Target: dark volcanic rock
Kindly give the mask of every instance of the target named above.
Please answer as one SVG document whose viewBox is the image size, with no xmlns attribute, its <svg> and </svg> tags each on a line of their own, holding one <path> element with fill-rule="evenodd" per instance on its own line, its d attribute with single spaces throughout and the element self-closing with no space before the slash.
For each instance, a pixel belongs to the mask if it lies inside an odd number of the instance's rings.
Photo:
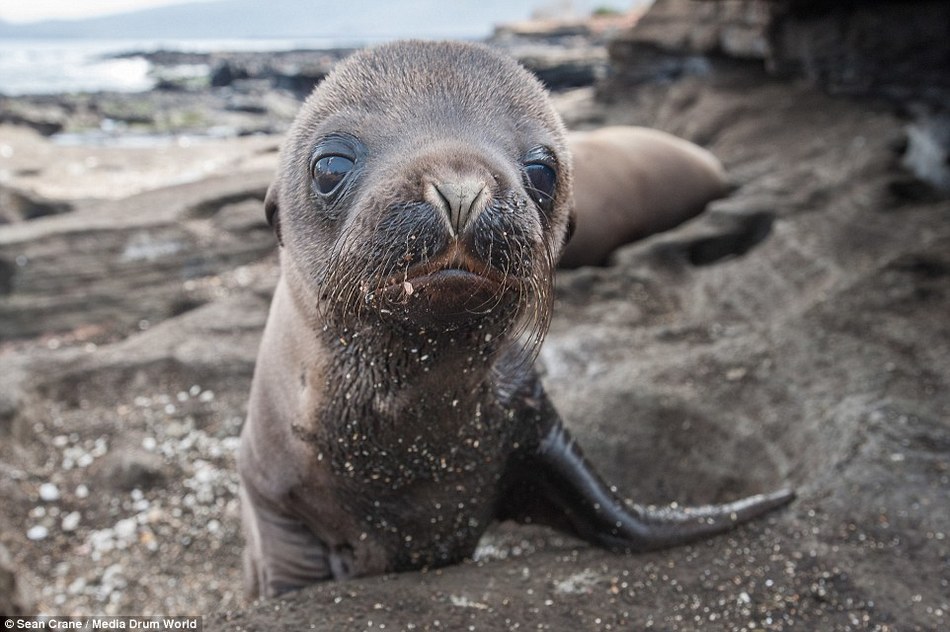
<svg viewBox="0 0 950 632">
<path fill-rule="evenodd" d="M 638 22 L 635 27 L 611 41 L 611 54 L 618 54 L 626 47 L 649 46 L 669 54 L 682 55 L 717 55 L 738 58 L 763 59 L 769 52 L 768 30 L 775 6 L 766 0 L 733 0 L 725 2 L 696 0 L 657 0 L 654 5 Z"/>
<path fill-rule="evenodd" d="M 549 90 L 564 90 L 576 87 L 589 86 L 606 77 L 608 68 L 607 58 L 601 49 L 585 49 L 566 54 L 562 51 L 555 52 L 547 51 L 512 51 L 520 63 L 535 74 Z"/>
<path fill-rule="evenodd" d="M 31 102 L 24 103 L 23 100 L 0 96 L 0 124 L 9 124 L 26 126 L 34 129 L 45 136 L 50 136 L 64 130 L 69 113 L 65 109 L 45 98 L 39 98 Z"/>
<path fill-rule="evenodd" d="M 946 36 L 950 21 L 950 4 L 939 0 L 875 0 L 868 2 L 841 2 L 805 0 L 791 0 L 777 3 L 770 30 L 769 63 L 775 73 L 802 75 L 833 92 L 880 95 L 903 101 L 922 100 L 945 103 L 950 91 L 950 39 Z"/>
<path fill-rule="evenodd" d="M 950 4 L 936 0 L 876 0 L 869 2 L 836 2 L 817 0 L 659 0 L 636 26 L 615 39 L 608 47 L 612 64 L 610 79 L 601 86 L 600 93 L 606 97 L 628 90 L 631 85 L 673 81 L 688 76 L 708 76 L 714 69 L 742 63 L 764 67 L 771 76 L 802 78 L 828 92 L 883 99 L 899 104 L 914 121 L 909 127 L 905 164 L 920 180 L 945 193 L 950 191 L 950 168 L 947 163 L 950 145 L 950 39 L 946 35 L 950 17 Z"/>
<path fill-rule="evenodd" d="M 243 68 L 237 68 L 230 60 L 222 60 L 211 70 L 210 83 L 211 87 L 222 87 L 231 85 L 236 80 L 249 78 L 248 72 Z"/>
<path fill-rule="evenodd" d="M 784 76 L 802 76 L 830 92 L 882 96 L 903 101 L 919 100 L 944 104 L 950 91 L 950 41 L 945 35 L 950 19 L 950 5 L 939 0 L 876 0 L 869 2 L 839 2 L 816 0 L 659 0 L 637 25 L 609 45 L 621 83 L 645 74 L 636 68 L 655 64 L 651 51 L 682 59 L 697 55 L 764 61 L 770 72 Z"/>
</svg>

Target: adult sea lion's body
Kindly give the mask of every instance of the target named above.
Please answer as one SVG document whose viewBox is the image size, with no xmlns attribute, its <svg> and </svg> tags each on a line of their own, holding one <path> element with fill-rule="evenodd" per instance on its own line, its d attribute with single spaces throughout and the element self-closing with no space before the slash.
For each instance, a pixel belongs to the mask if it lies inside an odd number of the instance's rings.
<svg viewBox="0 0 950 632">
<path fill-rule="evenodd" d="M 239 457 L 247 547 L 246 566 L 249 591 L 270 596 L 317 581 L 450 564 L 470 555 L 490 521 L 510 518 L 552 525 L 611 549 L 633 552 L 673 545 L 724 530 L 790 500 L 784 491 L 690 513 L 650 513 L 624 504 L 596 477 L 563 427 L 531 365 L 550 316 L 553 267 L 569 233 L 572 171 L 562 125 L 537 81 L 513 61 L 480 45 L 408 42 L 362 51 L 339 66 L 306 102 L 283 148 L 279 175 L 264 203 L 281 245 L 281 275 L 261 345 Z"/>
<path fill-rule="evenodd" d="M 632 126 L 612 126 L 590 131 L 568 133 L 568 148 L 574 159 L 574 194 L 576 229 L 559 262 L 559 267 L 572 268 L 584 265 L 603 265 L 611 252 L 619 246 L 674 227 L 701 212 L 709 202 L 725 195 L 730 188 L 723 167 L 711 153 L 694 144 L 661 131 Z"/>
</svg>

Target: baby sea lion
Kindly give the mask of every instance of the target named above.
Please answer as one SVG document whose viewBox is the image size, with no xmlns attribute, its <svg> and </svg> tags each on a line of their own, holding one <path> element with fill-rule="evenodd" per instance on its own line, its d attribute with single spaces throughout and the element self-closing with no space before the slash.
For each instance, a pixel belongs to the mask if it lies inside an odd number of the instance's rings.
<svg viewBox="0 0 950 632">
<path fill-rule="evenodd" d="M 612 126 L 584 132 L 568 133 L 568 147 L 575 164 L 574 204 L 577 221 L 576 229 L 559 262 L 560 267 L 573 268 L 585 265 L 603 265 L 617 247 L 672 228 L 700 213 L 710 201 L 725 196 L 730 188 L 724 169 L 713 155 L 699 146 L 661 131 L 632 126 Z"/>
<path fill-rule="evenodd" d="M 623 503 L 597 476 L 563 426 L 531 365 L 550 319 L 554 266 L 570 234 L 572 167 L 562 124 L 538 81 L 514 61 L 480 44 L 401 42 L 361 51 L 339 65 L 305 102 L 282 149 L 280 171 L 264 202 L 280 244 L 281 274 L 261 343 L 238 460 L 247 540 L 246 575 L 250 593 L 271 596 L 315 582 L 452 564 L 472 554 L 482 533 L 493 520 L 513 519 L 551 525 L 615 551 L 643 551 L 679 544 L 725 530 L 790 501 L 792 493 L 784 491 L 692 511 L 655 513 Z"/>
</svg>

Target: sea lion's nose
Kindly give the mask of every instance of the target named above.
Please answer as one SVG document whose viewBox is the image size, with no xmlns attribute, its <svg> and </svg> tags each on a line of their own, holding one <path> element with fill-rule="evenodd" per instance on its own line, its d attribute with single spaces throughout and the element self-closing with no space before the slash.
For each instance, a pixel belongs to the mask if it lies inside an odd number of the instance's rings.
<svg viewBox="0 0 950 632">
<path fill-rule="evenodd" d="M 487 183 L 483 178 L 472 175 L 458 175 L 431 184 L 431 191 L 435 195 L 429 195 L 429 201 L 445 212 L 453 231 L 456 236 L 460 235 L 468 224 L 486 204 L 488 196 Z"/>
</svg>

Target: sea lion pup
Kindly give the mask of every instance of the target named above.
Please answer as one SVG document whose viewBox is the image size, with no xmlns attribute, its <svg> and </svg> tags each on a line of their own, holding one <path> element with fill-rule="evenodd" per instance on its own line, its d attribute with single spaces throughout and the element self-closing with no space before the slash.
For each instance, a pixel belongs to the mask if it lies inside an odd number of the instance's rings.
<svg viewBox="0 0 950 632">
<path fill-rule="evenodd" d="M 250 593 L 271 596 L 318 581 L 448 565 L 471 555 L 492 520 L 513 519 L 551 525 L 615 551 L 642 551 L 670 546 L 719 532 L 790 501 L 787 491 L 688 512 L 653 513 L 621 502 L 590 468 L 562 424 L 531 365 L 550 318 L 554 264 L 569 234 L 572 172 L 562 125 L 538 81 L 514 61 L 484 46 L 458 43 L 402 42 L 360 51 L 337 67 L 305 102 L 282 149 L 279 175 L 268 192 L 264 207 L 280 242 L 281 274 L 261 344 L 238 458 L 247 541 L 246 574 Z"/>
<path fill-rule="evenodd" d="M 730 188 L 723 166 L 711 153 L 692 143 L 662 131 L 632 126 L 612 126 L 585 132 L 569 132 L 567 141 L 574 165 L 574 198 L 576 229 L 559 262 L 561 268 L 573 268 L 585 265 L 604 265 L 612 252 L 620 246 L 672 228 L 700 213 L 709 202 L 727 195 Z"/>
</svg>

